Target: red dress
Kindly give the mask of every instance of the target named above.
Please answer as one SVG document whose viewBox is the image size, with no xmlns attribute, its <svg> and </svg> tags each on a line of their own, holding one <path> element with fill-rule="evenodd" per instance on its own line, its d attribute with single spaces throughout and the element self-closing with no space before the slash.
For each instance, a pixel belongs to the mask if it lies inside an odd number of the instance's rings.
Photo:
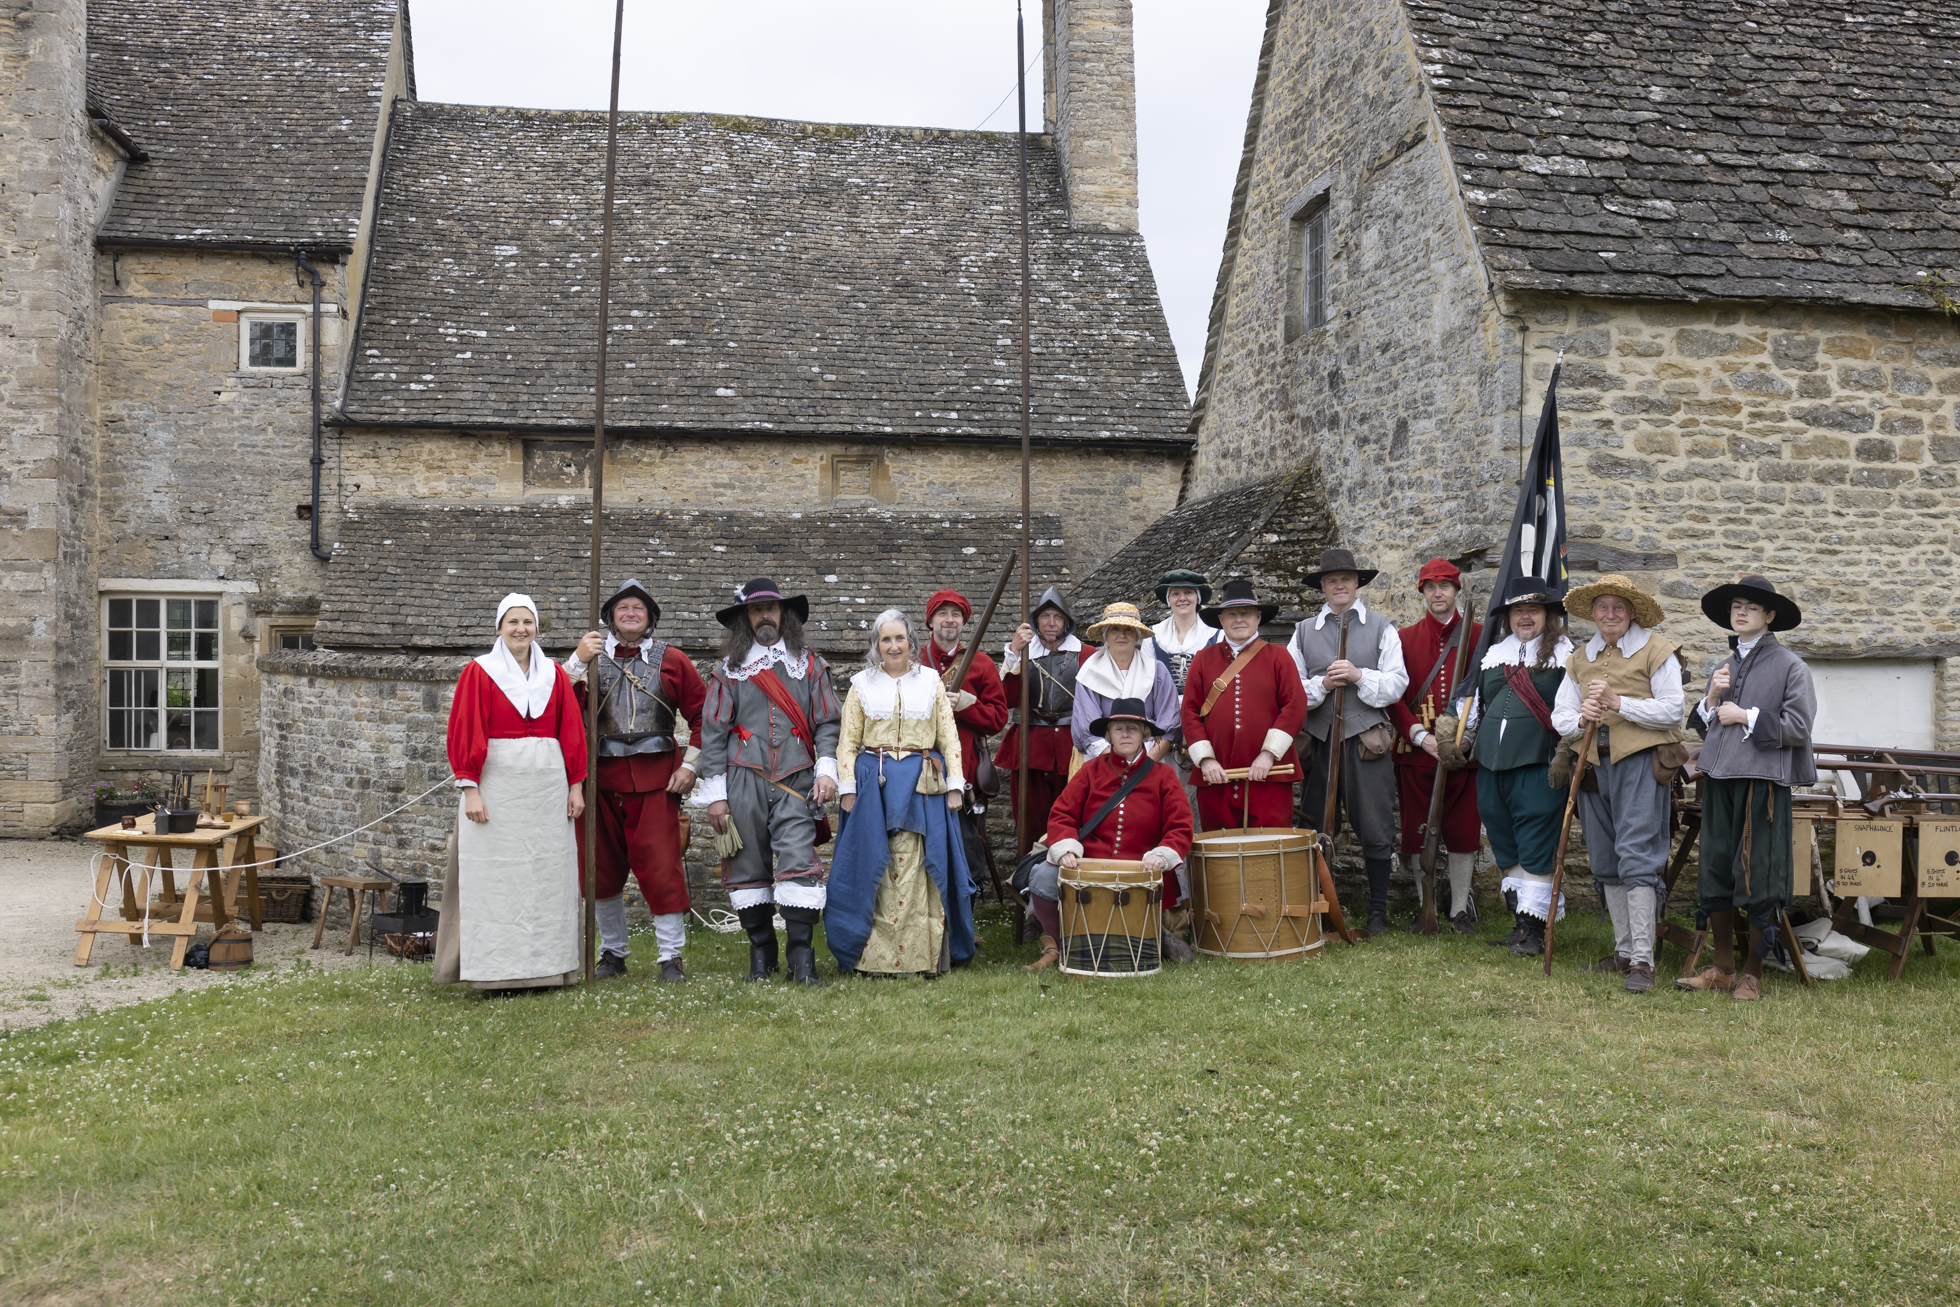
<svg viewBox="0 0 1960 1307">
<path fill-rule="evenodd" d="M 955 713 L 964 772 L 969 785 L 975 781 L 984 740 L 999 732 L 1007 724 L 1009 712 L 1008 702 L 997 666 L 989 656 L 982 652 L 976 655 L 961 689 L 973 694 L 977 701 L 968 708 Z M 949 653 L 941 653 L 935 641 L 927 640 L 924 664 L 943 675 L 956 666 L 964 653 L 964 645 Z M 1018 679 L 1016 693 L 1018 703 Z"/>
<path fill-rule="evenodd" d="M 685 872 L 680 817 L 681 796 L 667 793 L 666 786 L 685 755 L 680 749 L 664 753 L 599 758 L 598 848 L 596 862 L 596 898 L 609 899 L 622 894 L 629 873 L 637 880 L 651 914 L 685 913 L 691 906 Z M 691 726 L 690 746 L 700 748 L 705 684 L 694 664 L 679 648 L 668 645 L 661 664 L 659 693 Z M 576 824 L 581 869 L 586 865 L 584 821 Z M 581 711 L 585 703 L 587 683 L 582 679 L 573 685 Z"/>
<path fill-rule="evenodd" d="M 1423 693 L 1423 685 L 1461 619 L 1458 614 L 1445 626 L 1426 611 L 1420 620 L 1398 631 L 1410 684 L 1402 699 L 1389 708 L 1396 732 L 1393 754 L 1401 815 L 1401 852 L 1420 853 L 1423 825 L 1427 820 L 1438 764 L 1425 749 L 1410 743 L 1410 727 L 1424 725 L 1422 710 L 1425 701 L 1430 705 L 1429 722 L 1452 710 L 1456 651 Z M 1441 820 L 1444 848 L 1453 853 L 1475 853 L 1480 846 L 1481 830 L 1476 791 L 1475 764 L 1448 774 Z M 1473 655 L 1483 629 L 1480 623 L 1472 624 L 1469 640 Z"/>
<path fill-rule="evenodd" d="M 1203 742 L 1221 766 L 1229 770 L 1249 767 L 1261 751 L 1272 750 L 1277 768 L 1292 765 L 1293 775 L 1263 782 L 1231 781 L 1221 787 L 1205 784 L 1200 767 L 1194 766 L 1192 780 L 1197 789 L 1198 815 L 1207 831 L 1247 826 L 1289 828 L 1293 826 L 1293 787 L 1305 776 L 1292 743 L 1303 727 L 1308 710 L 1307 695 L 1294 662 L 1283 647 L 1265 642 L 1252 660 L 1220 695 L 1208 716 L 1199 715 L 1213 683 L 1236 658 L 1228 641 L 1220 641 L 1197 652 L 1187 676 L 1182 715 L 1186 746 L 1196 760 L 1206 756 L 1208 750 L 1193 747 Z"/>
<path fill-rule="evenodd" d="M 1190 806 L 1174 767 L 1158 763 L 1084 841 L 1079 836 L 1080 826 L 1100 811 L 1135 768 L 1109 751 L 1087 761 L 1070 780 L 1054 803 L 1047 826 L 1047 840 L 1051 850 L 1061 839 L 1080 842 L 1082 858 L 1139 861 L 1155 848 L 1164 847 L 1175 853 L 1180 863 L 1189 855 L 1194 831 Z M 1173 868 L 1164 871 L 1164 907 L 1173 909 L 1178 903 L 1178 883 Z"/>
<path fill-rule="evenodd" d="M 467 663 L 458 681 L 448 721 L 447 748 L 450 767 L 460 781 L 480 782 L 490 739 L 556 738 L 562 751 L 569 785 L 582 784 L 587 774 L 586 735 L 582 716 L 577 707 L 570 681 L 562 669 L 554 666 L 554 687 L 544 712 L 534 720 L 523 717 L 498 685 L 477 662 Z M 544 656 L 534 648 L 532 657 Z"/>
<path fill-rule="evenodd" d="M 1067 783 L 1074 748 L 1070 723 L 1066 715 L 1058 726 L 1035 724 L 1028 731 L 1028 792 L 1026 838 L 1020 843 L 1024 855 L 1045 829 L 1051 808 Z M 1023 809 L 1018 780 L 1020 724 L 1009 725 L 995 756 L 995 766 L 1009 777 L 1014 812 L 1018 815 Z M 1019 709 L 1021 689 L 1020 670 L 1002 677 L 1003 697 L 1011 709 Z M 1078 667 L 1097 651 L 1096 647 L 1084 643 L 1078 652 Z"/>
</svg>

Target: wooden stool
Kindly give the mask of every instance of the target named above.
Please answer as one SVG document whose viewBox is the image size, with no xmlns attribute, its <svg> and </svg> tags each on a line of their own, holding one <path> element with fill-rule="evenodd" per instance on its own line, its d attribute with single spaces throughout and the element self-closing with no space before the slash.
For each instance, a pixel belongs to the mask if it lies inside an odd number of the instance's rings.
<svg viewBox="0 0 1960 1307">
<path fill-rule="evenodd" d="M 325 894 L 312 948 L 317 949 L 321 947 L 325 921 L 336 888 L 346 889 L 350 903 L 350 931 L 344 955 L 352 955 L 357 943 L 363 897 L 368 892 L 384 893 L 395 886 L 395 882 L 385 877 L 323 876 L 321 881 Z"/>
</svg>

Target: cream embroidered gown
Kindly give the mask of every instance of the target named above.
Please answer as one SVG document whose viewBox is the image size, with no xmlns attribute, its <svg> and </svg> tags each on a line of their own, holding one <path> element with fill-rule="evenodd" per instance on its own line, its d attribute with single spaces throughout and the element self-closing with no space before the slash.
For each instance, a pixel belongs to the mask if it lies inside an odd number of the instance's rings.
<svg viewBox="0 0 1960 1307">
<path fill-rule="evenodd" d="M 958 737 L 951 703 L 938 674 L 919 666 L 897 679 L 876 668 L 854 674 L 845 704 L 837 754 L 840 794 L 855 794 L 858 754 L 871 749 L 933 749 L 942 752 L 947 777 L 963 776 Z M 942 970 L 946 910 L 924 864 L 924 840 L 918 832 L 900 831 L 888 834 L 890 859 L 876 896 L 871 932 L 856 968 L 866 974 L 936 973 Z M 943 795 L 927 801 L 944 803 Z"/>
</svg>

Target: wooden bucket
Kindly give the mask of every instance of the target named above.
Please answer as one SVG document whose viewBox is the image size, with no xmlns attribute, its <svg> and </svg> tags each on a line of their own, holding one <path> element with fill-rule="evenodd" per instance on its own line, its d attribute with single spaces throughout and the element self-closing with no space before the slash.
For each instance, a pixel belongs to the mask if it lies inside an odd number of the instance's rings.
<svg viewBox="0 0 1960 1307">
<path fill-rule="evenodd" d="M 1323 946 L 1320 915 L 1328 909 L 1321 895 L 1315 861 L 1316 836 L 1313 831 L 1285 828 L 1250 828 L 1203 832 L 1195 838 L 1188 863 L 1197 953 L 1240 960 L 1287 960 L 1318 956 Z"/>
<path fill-rule="evenodd" d="M 209 947 L 209 968 L 215 970 L 234 970 L 249 967 L 253 961 L 253 942 L 249 931 L 235 932 L 228 927 L 214 938 Z"/>
</svg>

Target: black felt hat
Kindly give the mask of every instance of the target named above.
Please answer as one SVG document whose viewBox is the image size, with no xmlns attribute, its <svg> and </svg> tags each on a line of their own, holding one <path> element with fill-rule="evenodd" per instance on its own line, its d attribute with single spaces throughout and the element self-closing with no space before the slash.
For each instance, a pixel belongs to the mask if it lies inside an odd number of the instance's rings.
<svg viewBox="0 0 1960 1307">
<path fill-rule="evenodd" d="M 1155 594 L 1160 603 L 1168 604 L 1168 591 L 1173 588 L 1189 588 L 1198 591 L 1200 604 L 1208 604 L 1213 596 L 1213 588 L 1203 574 L 1187 569 L 1172 569 L 1161 575 L 1155 587 Z"/>
<path fill-rule="evenodd" d="M 1519 576 L 1512 579 L 1501 599 L 1491 610 L 1492 614 L 1500 612 L 1515 604 L 1534 604 L 1550 608 L 1560 608 L 1563 596 L 1545 579 L 1531 576 Z"/>
<path fill-rule="evenodd" d="M 639 598 L 647 607 L 651 626 L 659 621 L 661 613 L 660 606 L 637 578 L 629 578 L 601 605 L 600 616 L 602 623 L 610 627 L 615 606 L 620 600 L 630 597 Z"/>
<path fill-rule="evenodd" d="M 1800 625 L 1802 619 L 1799 607 L 1792 599 L 1779 593 L 1771 582 L 1760 575 L 1746 574 L 1733 583 L 1717 587 L 1704 595 L 1701 600 L 1702 611 L 1714 623 L 1726 631 L 1732 630 L 1730 612 L 1732 601 L 1741 599 L 1758 604 L 1770 613 L 1769 630 L 1773 632 L 1787 631 Z"/>
<path fill-rule="evenodd" d="M 1256 607 L 1261 611 L 1261 624 L 1272 622 L 1279 612 L 1278 605 L 1261 603 L 1256 596 L 1252 583 L 1248 580 L 1236 579 L 1225 583 L 1222 597 L 1217 605 L 1201 608 L 1200 614 L 1204 621 L 1214 626 L 1218 625 L 1221 612 L 1226 609 L 1241 607 Z"/>
<path fill-rule="evenodd" d="M 759 576 L 736 590 L 737 603 L 718 610 L 716 615 L 719 622 L 726 627 L 733 626 L 738 618 L 742 616 L 750 603 L 771 600 L 778 601 L 786 612 L 792 613 L 801 621 L 808 621 L 809 606 L 807 596 L 785 596 L 774 579 Z"/>
<path fill-rule="evenodd" d="M 1106 738 L 1109 726 L 1114 722 L 1133 721 L 1145 727 L 1150 736 L 1159 737 L 1167 733 L 1146 715 L 1144 702 L 1137 698 L 1119 698 L 1112 701 L 1106 715 L 1091 722 L 1090 729 L 1092 734 Z"/>
<path fill-rule="evenodd" d="M 1368 569 L 1360 567 L 1351 551 L 1339 548 L 1324 550 L 1319 567 L 1305 576 L 1306 584 L 1320 590 L 1322 580 L 1329 572 L 1354 572 L 1358 578 L 1357 588 L 1367 586 L 1379 573 L 1377 569 Z"/>
</svg>

